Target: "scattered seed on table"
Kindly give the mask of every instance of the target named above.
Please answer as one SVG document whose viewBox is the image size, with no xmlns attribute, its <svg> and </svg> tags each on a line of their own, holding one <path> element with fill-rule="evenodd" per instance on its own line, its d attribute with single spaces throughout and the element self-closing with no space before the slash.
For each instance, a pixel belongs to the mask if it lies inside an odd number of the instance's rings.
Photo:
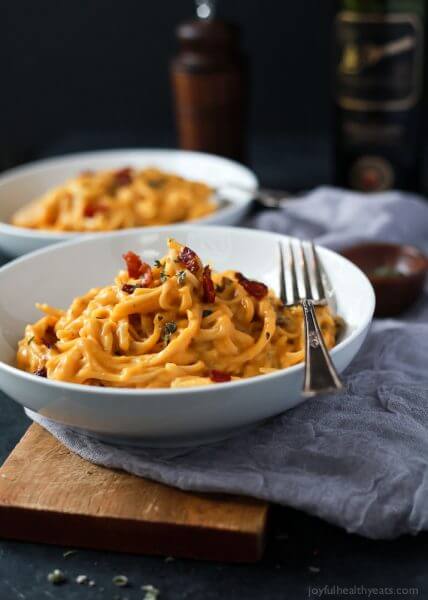
<svg viewBox="0 0 428 600">
<path fill-rule="evenodd" d="M 59 569 L 54 569 L 53 571 L 48 574 L 47 578 L 50 583 L 57 585 L 65 582 L 66 578 L 63 572 Z"/>
<path fill-rule="evenodd" d="M 82 574 L 77 576 L 75 581 L 79 584 L 84 584 L 88 582 L 88 576 Z"/>
<path fill-rule="evenodd" d="M 128 578 L 124 575 L 116 575 L 112 580 L 113 584 L 119 587 L 126 587 L 128 584 Z"/>
<path fill-rule="evenodd" d="M 143 585 L 141 589 L 145 592 L 145 596 L 144 596 L 143 600 L 157 600 L 157 599 L 160 594 L 160 590 L 149 584 L 147 585 Z"/>
</svg>

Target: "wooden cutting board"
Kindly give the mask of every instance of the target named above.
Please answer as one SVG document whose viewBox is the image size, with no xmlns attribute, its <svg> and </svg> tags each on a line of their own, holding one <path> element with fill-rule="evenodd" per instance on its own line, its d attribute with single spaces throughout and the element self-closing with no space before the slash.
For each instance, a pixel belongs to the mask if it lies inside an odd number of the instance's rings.
<svg viewBox="0 0 428 600">
<path fill-rule="evenodd" d="M 69 451 L 38 425 L 33 423 L 0 469 L 0 537 L 62 545 L 64 547 L 81 547 L 226 561 L 249 562 L 258 560 L 263 553 L 268 511 L 267 503 L 243 498 L 188 493 L 124 473 L 93 465 Z"/>
</svg>

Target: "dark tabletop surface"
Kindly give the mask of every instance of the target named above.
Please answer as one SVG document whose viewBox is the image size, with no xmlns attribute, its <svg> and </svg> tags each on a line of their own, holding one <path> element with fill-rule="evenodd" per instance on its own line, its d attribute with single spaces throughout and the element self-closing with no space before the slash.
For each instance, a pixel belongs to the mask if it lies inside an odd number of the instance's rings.
<svg viewBox="0 0 428 600">
<path fill-rule="evenodd" d="M 427 534 L 390 541 L 372 541 L 348 534 L 317 519 L 289 509 L 274 507 L 266 555 L 257 565 L 235 565 L 179 559 L 165 561 L 163 557 L 142 556 L 81 550 L 67 557 L 62 556 L 67 548 L 0 540 L 0 600 L 84 599 L 99 600 L 143 600 L 144 594 L 140 586 L 150 584 L 161 590 L 159 600 L 188 599 L 298 600 L 308 598 L 391 598 L 428 597 L 428 538 Z M 299 189 L 303 184 L 307 187 L 329 182 L 330 176 L 325 141 L 312 142 L 310 148 L 297 142 L 292 147 L 271 139 L 268 146 L 255 145 L 252 154 L 258 172 L 264 184 Z M 20 407 L 0 392 L 0 461 L 4 461 L 30 423 Z M 68 150 L 126 144 L 126 140 L 116 145 L 111 139 L 92 144 L 80 138 L 78 142 L 69 140 L 45 151 L 45 155 L 63 153 Z M 61 569 L 69 579 L 59 587 L 47 582 L 47 574 L 55 568 Z M 116 574 L 124 574 L 129 578 L 130 586 L 118 589 L 111 581 Z M 92 587 L 78 585 L 74 580 L 78 574 L 85 574 L 97 584 Z"/>
</svg>

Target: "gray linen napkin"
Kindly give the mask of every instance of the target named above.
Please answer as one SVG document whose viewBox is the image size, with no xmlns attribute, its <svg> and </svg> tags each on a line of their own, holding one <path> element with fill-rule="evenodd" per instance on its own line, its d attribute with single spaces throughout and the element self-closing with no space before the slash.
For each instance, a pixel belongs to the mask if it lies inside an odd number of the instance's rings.
<svg viewBox="0 0 428 600">
<path fill-rule="evenodd" d="M 306 511 L 353 532 L 372 538 L 391 538 L 404 533 L 415 533 L 428 527 L 428 293 L 402 320 L 375 321 L 367 341 L 346 373 L 346 389 L 342 394 L 319 396 L 242 435 L 205 447 L 173 449 L 140 449 L 108 445 L 79 434 L 32 413 L 31 417 L 42 425 L 67 447 L 89 461 L 127 471 L 187 490 L 241 494 L 260 498 Z M 410 243 L 428 249 L 428 204 L 414 197 L 395 192 L 366 196 L 330 188 L 319 188 L 303 199 L 291 200 L 282 211 L 269 211 L 255 217 L 253 226 L 316 239 L 319 243 L 336 248 L 363 239 L 378 239 Z"/>
</svg>

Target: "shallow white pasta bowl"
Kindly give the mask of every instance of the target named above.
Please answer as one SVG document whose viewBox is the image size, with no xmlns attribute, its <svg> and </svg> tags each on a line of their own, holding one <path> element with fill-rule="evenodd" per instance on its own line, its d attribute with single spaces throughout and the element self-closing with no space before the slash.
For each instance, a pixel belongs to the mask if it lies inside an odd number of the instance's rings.
<svg viewBox="0 0 428 600">
<path fill-rule="evenodd" d="M 226 225 L 232 225 L 240 221 L 248 210 L 258 184 L 256 176 L 247 168 L 238 163 L 222 157 L 202 153 L 178 150 L 131 149 L 129 150 L 114 150 L 75 154 L 36 162 L 9 170 L 0 175 L 0 251 L 13 258 L 51 244 L 71 239 L 83 234 L 72 232 L 54 232 L 17 227 L 10 224 L 10 220 L 14 212 L 34 199 L 42 195 L 51 188 L 57 186 L 87 170 L 119 169 L 125 167 L 143 168 L 153 166 L 182 176 L 187 178 L 204 182 L 214 188 L 223 188 L 227 195 L 227 203 L 220 205 L 217 211 L 196 222 Z"/>
<path fill-rule="evenodd" d="M 0 388 L 25 407 L 66 425 L 86 431 L 99 438 L 123 439 L 148 445 L 187 445 L 220 438 L 291 408 L 302 402 L 303 365 L 298 365 L 267 375 L 203 387 L 182 389 L 123 389 L 70 384 L 45 379 L 19 370 L 14 367 L 17 343 L 22 336 L 26 324 L 34 322 L 40 315 L 34 304 L 42 301 L 61 308 L 67 308 L 74 297 L 86 292 L 92 287 L 110 284 L 123 265 L 122 254 L 130 250 L 137 252 L 149 263 L 165 255 L 166 237 L 172 237 L 194 249 L 205 262 L 210 262 L 216 270 L 235 269 L 276 289 L 278 285 L 277 250 L 278 239 L 288 240 L 276 234 L 238 228 L 182 225 L 156 229 L 120 232 L 106 235 L 83 238 L 43 249 L 14 261 L 0 270 Z M 360 270 L 344 258 L 324 248 L 319 248 L 319 255 L 335 292 L 338 314 L 346 320 L 346 329 L 339 344 L 332 351 L 333 359 L 339 372 L 343 371 L 357 353 L 368 331 L 374 308 L 374 293 L 368 280 Z"/>
</svg>

